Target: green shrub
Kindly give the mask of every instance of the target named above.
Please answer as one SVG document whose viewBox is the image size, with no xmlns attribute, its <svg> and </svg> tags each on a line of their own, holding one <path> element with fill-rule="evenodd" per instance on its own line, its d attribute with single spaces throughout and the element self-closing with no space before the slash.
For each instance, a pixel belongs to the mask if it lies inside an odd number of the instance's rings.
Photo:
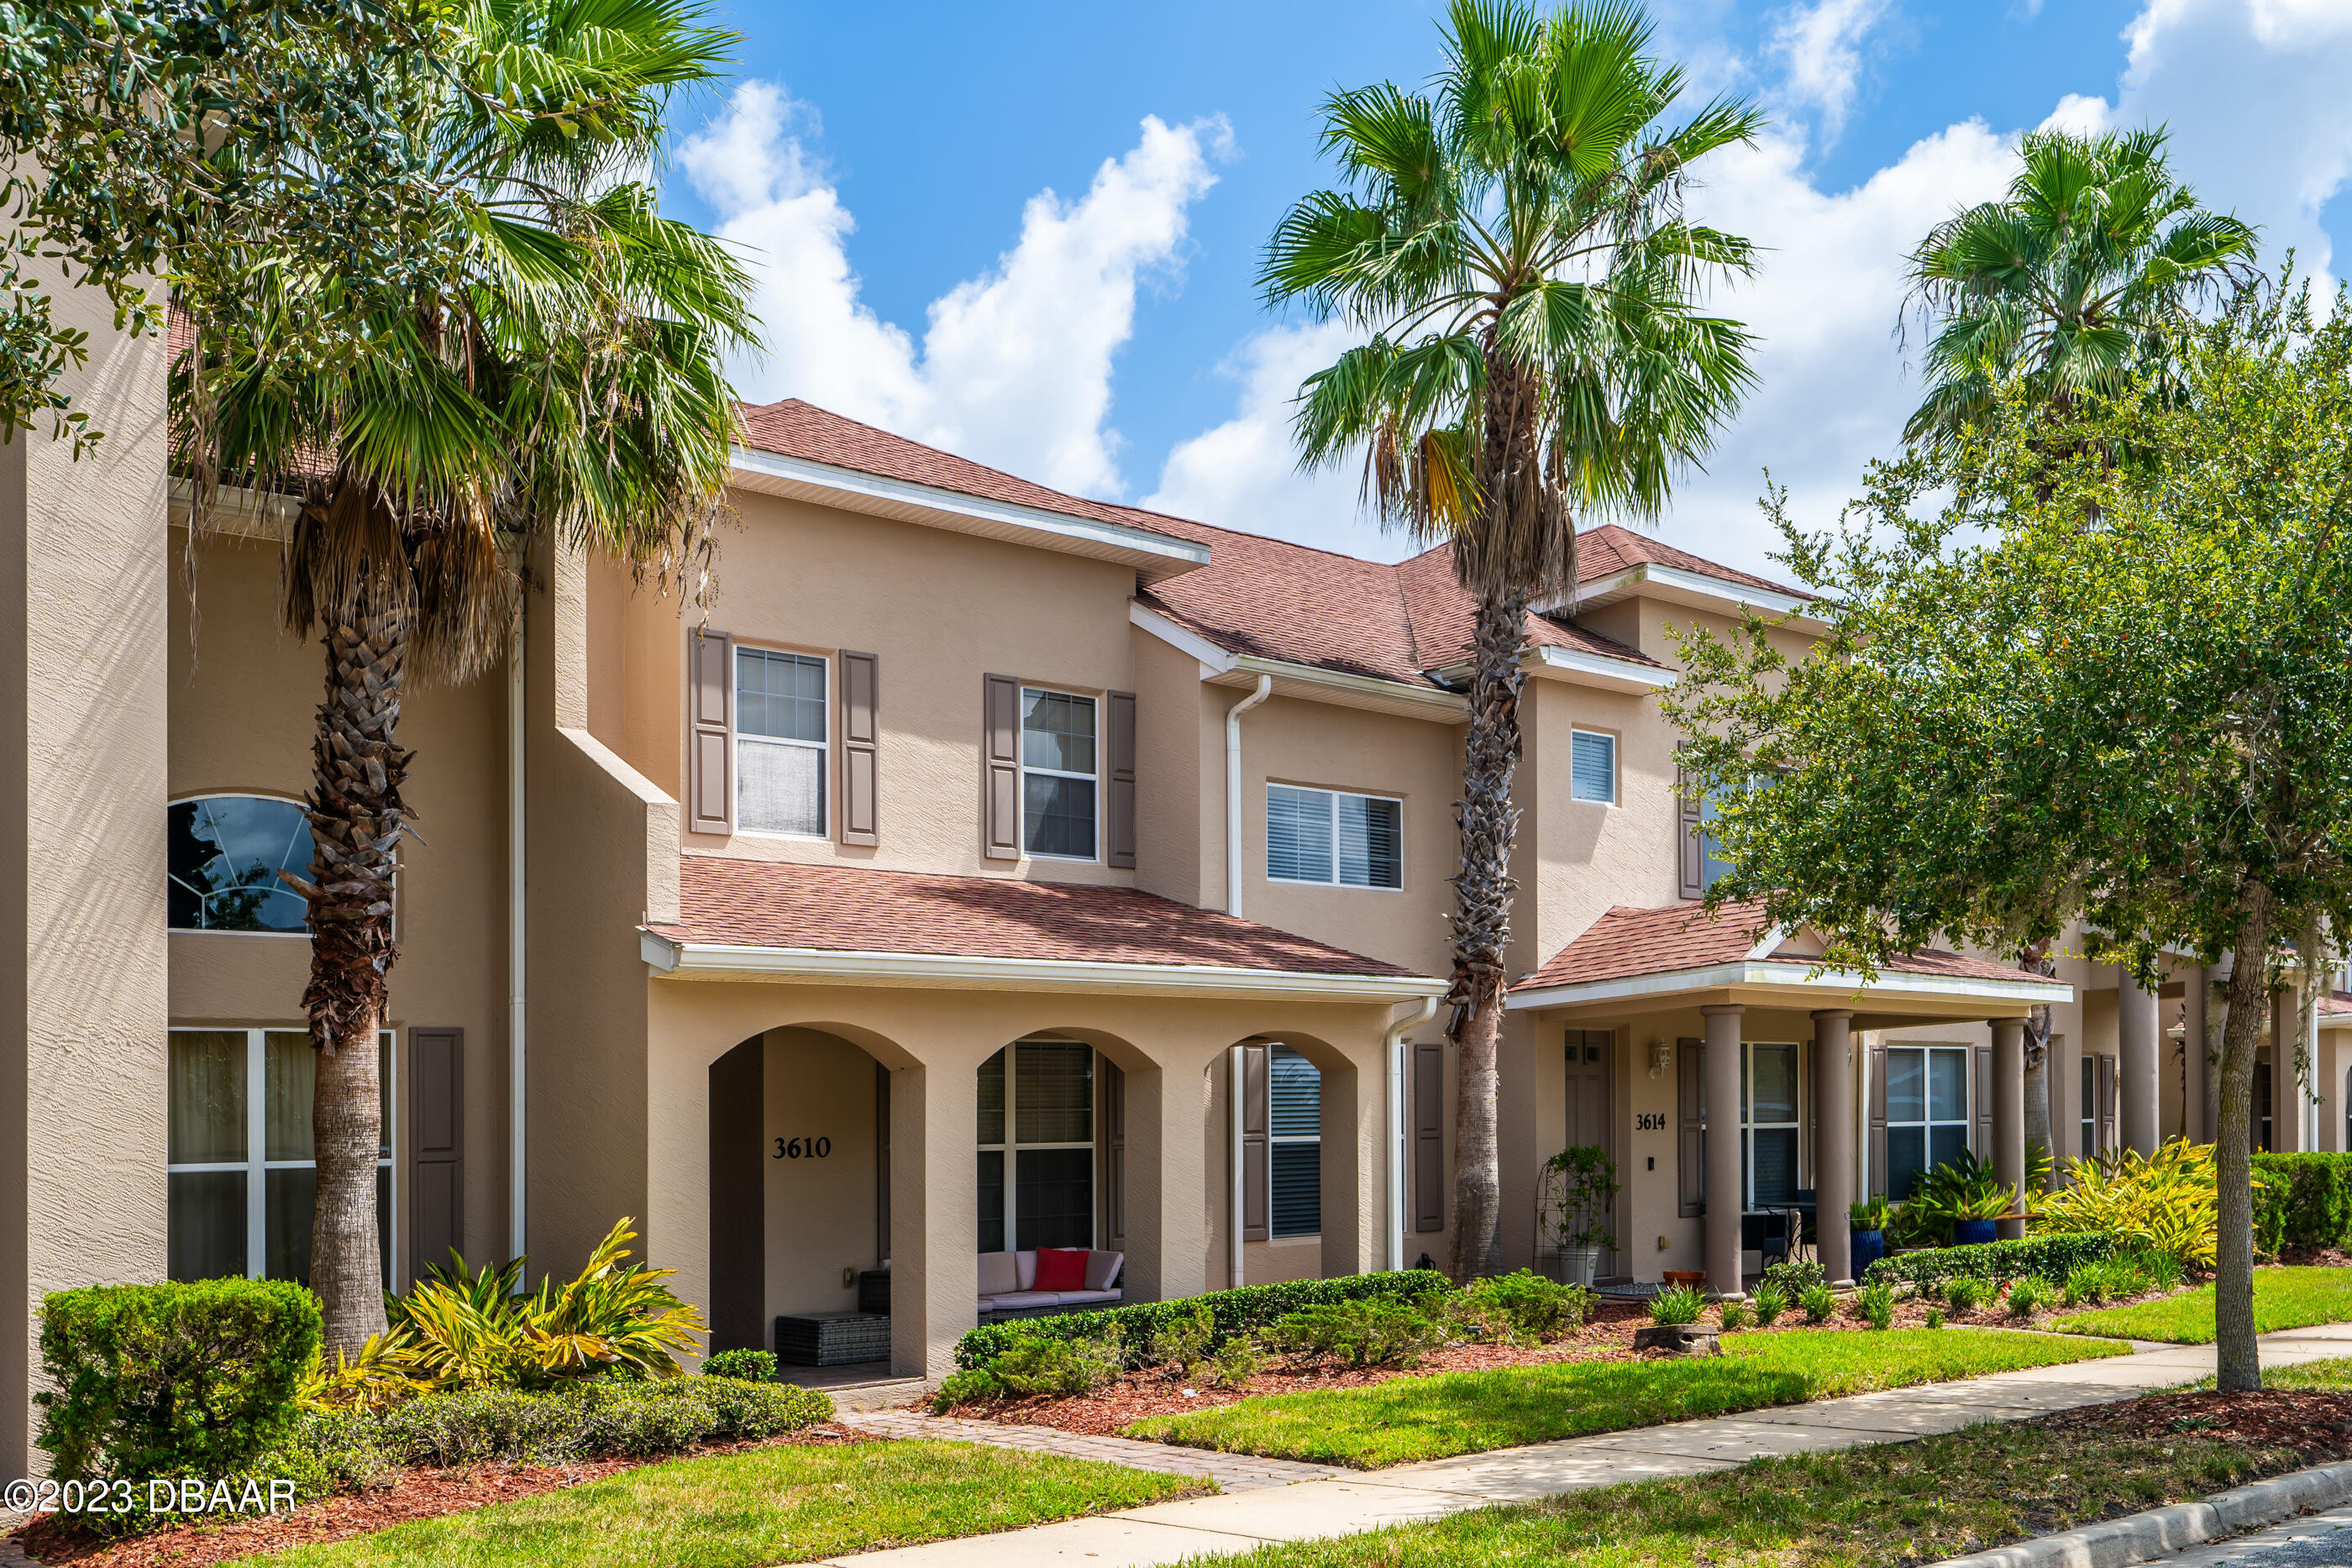
<svg viewBox="0 0 2352 1568">
<path fill-rule="evenodd" d="M 958 1369 L 945 1377 L 932 1397 L 933 1413 L 942 1415 L 960 1406 L 990 1402 L 1005 1396 L 1005 1391 L 994 1374 L 983 1368 Z"/>
<path fill-rule="evenodd" d="M 732 1349 L 716 1353 L 706 1359 L 701 1368 L 702 1375 L 759 1383 L 772 1382 L 776 1378 L 777 1362 L 772 1353 L 753 1349 Z"/>
<path fill-rule="evenodd" d="M 2061 1233 L 1986 1244 L 1928 1249 L 1880 1259 L 1866 1269 L 1864 1283 L 1882 1281 L 1924 1292 L 1960 1276 L 1992 1283 L 2032 1274 L 2046 1279 L 2065 1277 L 2083 1263 L 2103 1260 L 2119 1249 L 2116 1237 L 2099 1233 Z"/>
<path fill-rule="evenodd" d="M 953 1354 L 959 1367 L 979 1367 L 1018 1338 L 1100 1339 L 1116 1333 L 1136 1366 L 1143 1364 L 1156 1336 L 1179 1320 L 1190 1320 L 1204 1307 L 1213 1320 L 1212 1351 L 1235 1334 L 1266 1331 L 1282 1317 L 1311 1306 L 1380 1297 L 1416 1300 L 1450 1295 L 1454 1288 L 1444 1276 L 1433 1270 L 1412 1270 L 1250 1286 L 1177 1301 L 1139 1303 L 1105 1311 L 982 1325 L 961 1335 Z"/>
<path fill-rule="evenodd" d="M 1864 1286 L 1857 1292 L 1853 1302 L 1855 1315 L 1867 1322 L 1875 1330 L 1887 1330 L 1892 1324 L 1895 1299 L 1892 1286 L 1884 1281 L 1876 1281 Z"/>
<path fill-rule="evenodd" d="M 1387 1296 L 1312 1306 L 1279 1319 L 1272 1331 L 1276 1343 L 1294 1352 L 1339 1361 L 1351 1367 L 1416 1364 L 1422 1353 L 1445 1341 L 1446 1328 L 1413 1301 Z"/>
<path fill-rule="evenodd" d="M 1745 1303 L 1727 1299 L 1717 1302 L 1718 1327 L 1725 1332 L 1731 1332 L 1746 1328 L 1750 1321 L 1750 1313 Z"/>
<path fill-rule="evenodd" d="M 1244 1385 L 1263 1370 L 1266 1360 L 1265 1349 L 1255 1336 L 1244 1334 L 1229 1338 L 1207 1362 L 1208 1380 L 1213 1385 L 1236 1389 Z"/>
<path fill-rule="evenodd" d="M 2028 1275 L 2016 1280 L 2011 1284 L 2008 1298 L 2008 1309 L 2011 1316 L 2028 1318 L 2052 1305 L 2056 1294 L 2055 1288 L 2047 1281 L 2037 1276 Z"/>
<path fill-rule="evenodd" d="M 549 1392 L 490 1388 L 425 1395 L 382 1410 L 340 1407 L 307 1411 L 268 1466 L 321 1474 L 336 1487 L 366 1486 L 398 1466 L 445 1467 L 499 1462 L 558 1463 L 594 1458 L 650 1458 L 680 1452 L 698 1443 L 772 1437 L 831 1419 L 833 1401 L 821 1391 L 719 1376 L 655 1380 L 611 1379 L 576 1383 Z"/>
<path fill-rule="evenodd" d="M 1661 1291 L 1650 1299 L 1649 1311 L 1654 1322 L 1663 1325 L 1685 1325 L 1696 1323 L 1704 1313 L 1706 1304 L 1705 1295 L 1696 1286 L 1678 1284 Z"/>
<path fill-rule="evenodd" d="M 1196 1305 L 1192 1314 L 1173 1318 L 1155 1332 L 1146 1353 L 1145 1364 L 1178 1364 L 1187 1375 L 1210 1354 L 1214 1342 L 1213 1321 L 1206 1306 Z"/>
<path fill-rule="evenodd" d="M 1944 1327 L 1947 1320 L 1945 1314 L 1940 1309 L 1931 1309 L 1926 1313 L 1925 1327 L 1933 1330 Z"/>
<path fill-rule="evenodd" d="M 1525 1269 L 1511 1274 L 1475 1280 L 1451 1301 L 1456 1316 L 1481 1340 L 1541 1341 L 1585 1322 L 1594 1300 L 1592 1292 L 1578 1286 L 1557 1282 Z"/>
<path fill-rule="evenodd" d="M 1835 1312 L 1837 1301 L 1834 1292 L 1824 1282 L 1807 1287 L 1799 1297 L 1799 1303 L 1809 1322 L 1817 1324 L 1828 1322 Z"/>
<path fill-rule="evenodd" d="M 1017 1397 L 1043 1395 L 1071 1396 L 1090 1392 L 1115 1378 L 1123 1368 L 1122 1348 L 1115 1339 L 1066 1340 L 1037 1335 L 1019 1338 L 989 1362 L 986 1368 L 1008 1396 Z"/>
<path fill-rule="evenodd" d="M 1953 1275 L 1942 1282 L 1942 1292 L 1945 1301 L 1953 1312 L 1962 1313 L 1972 1312 L 1981 1304 L 1991 1286 L 1986 1281 L 1968 1275 Z"/>
<path fill-rule="evenodd" d="M 44 1298 L 40 1347 L 51 1389 L 35 1396 L 43 1412 L 37 1445 L 51 1456 L 50 1473 L 58 1480 L 130 1481 L 137 1501 L 144 1500 L 146 1480 L 170 1476 L 215 1480 L 243 1473 L 294 1427 L 302 1379 L 320 1343 L 319 1303 L 308 1291 L 289 1281 L 226 1279 L 197 1282 L 93 1287 L 50 1293 Z M 137 1526 L 145 1516 L 89 1512 L 84 1521 L 104 1531 Z"/>
<path fill-rule="evenodd" d="M 1778 1285 L 1769 1282 L 1760 1282 L 1751 1296 L 1750 1303 L 1759 1326 L 1769 1327 L 1790 1307 L 1789 1295 Z"/>
<path fill-rule="evenodd" d="M 2141 1280 L 2142 1290 L 2168 1291 L 2178 1289 L 2183 1281 L 2185 1270 L 2181 1260 L 2168 1252 L 2152 1251 L 2135 1254 L 2133 1261 Z"/>
<path fill-rule="evenodd" d="M 2274 1254 L 2284 1247 L 2352 1248 L 2352 1155 L 2318 1153 L 2291 1154 L 2255 1154 L 2252 1161 L 2258 1185 L 2254 1193 L 2254 1234 L 2263 1249 Z"/>
<path fill-rule="evenodd" d="M 1827 1285 L 1828 1277 L 1825 1268 L 1816 1258 L 1782 1258 L 1767 1266 L 1760 1276 L 1759 1286 L 1770 1286 L 1780 1291 L 1787 1301 L 1794 1301 L 1801 1298 L 1805 1290 L 1814 1285 Z"/>
</svg>

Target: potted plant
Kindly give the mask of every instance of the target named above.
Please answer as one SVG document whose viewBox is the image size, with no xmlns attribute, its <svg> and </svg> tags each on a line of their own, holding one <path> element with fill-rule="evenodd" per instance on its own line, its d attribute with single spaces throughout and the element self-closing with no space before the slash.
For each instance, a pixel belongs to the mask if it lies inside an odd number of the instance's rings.
<svg viewBox="0 0 2352 1568">
<path fill-rule="evenodd" d="M 1884 1196 L 1875 1196 L 1866 1200 L 1850 1205 L 1849 1215 L 1851 1230 L 1852 1267 L 1858 1280 L 1868 1265 L 1883 1257 L 1885 1252 L 1885 1233 L 1889 1218 L 1889 1206 Z"/>
<path fill-rule="evenodd" d="M 1594 1282 L 1601 1252 L 1615 1250 L 1615 1237 L 1609 1218 L 1609 1203 L 1620 1190 L 1614 1162 L 1597 1145 L 1578 1145 L 1564 1149 L 1546 1162 L 1543 1172 L 1541 1209 L 1556 1238 L 1561 1260 L 1562 1282 L 1589 1288 Z"/>
<path fill-rule="evenodd" d="M 2018 1193 L 2014 1186 L 1999 1181 L 1990 1166 L 1965 1149 L 1954 1158 L 1922 1175 L 1915 1185 L 1912 1207 L 1948 1226 L 1953 1245 L 1986 1244 L 1995 1239 L 1997 1220 L 2016 1211 Z"/>
</svg>

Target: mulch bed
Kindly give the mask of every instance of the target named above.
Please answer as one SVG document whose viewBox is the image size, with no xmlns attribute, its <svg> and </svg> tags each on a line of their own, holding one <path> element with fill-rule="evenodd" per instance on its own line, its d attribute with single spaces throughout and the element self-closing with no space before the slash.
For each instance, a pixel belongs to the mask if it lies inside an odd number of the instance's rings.
<svg viewBox="0 0 2352 1568">
<path fill-rule="evenodd" d="M 2037 1424 L 2055 1430 L 2107 1436 L 2164 1438 L 2184 1437 L 2257 1449 L 2292 1449 L 2307 1465 L 2352 1459 L 2352 1393 L 2261 1391 L 2229 1393 L 2209 1391 L 2160 1394 L 2042 1416 Z"/>
<path fill-rule="evenodd" d="M 778 1438 L 711 1444 L 662 1458 L 596 1460 L 553 1466 L 492 1464 L 443 1469 L 417 1469 L 401 1471 L 391 1486 L 319 1500 L 289 1512 L 206 1524 L 182 1525 L 124 1541 L 106 1542 L 53 1514 L 37 1515 L 15 1537 L 29 1556 L 45 1564 L 75 1563 L 89 1568 L 203 1568 L 257 1553 L 369 1534 L 413 1520 L 436 1517 L 576 1486 L 671 1458 L 702 1458 L 779 1446 L 835 1446 L 885 1439 L 830 1422 Z"/>
</svg>

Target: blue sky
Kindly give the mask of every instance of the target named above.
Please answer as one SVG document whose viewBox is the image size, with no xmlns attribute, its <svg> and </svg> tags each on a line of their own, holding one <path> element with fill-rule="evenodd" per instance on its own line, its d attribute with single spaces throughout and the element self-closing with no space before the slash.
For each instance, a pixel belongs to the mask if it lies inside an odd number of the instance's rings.
<svg viewBox="0 0 2352 1568">
<path fill-rule="evenodd" d="M 1299 477 L 1287 460 L 1283 404 L 1297 378 L 1343 345 L 1339 336 L 1265 312 L 1252 285 L 1259 245 L 1286 205 L 1327 178 L 1316 151 L 1316 103 L 1334 85 L 1421 80 L 1437 63 L 1433 6 L 1388 1 L 1119 7 L 1000 4 L 992 6 L 733 5 L 719 14 L 744 35 L 740 78 L 725 98 L 686 106 L 669 207 L 730 234 L 761 269 L 771 351 L 738 371 L 749 396 L 797 395 L 1051 484 L 1371 556 L 1402 551 L 1356 515 L 1353 475 Z M 1998 191 L 2015 133 L 2043 122 L 2174 125 L 2176 164 L 2213 204 L 2233 208 L 2323 267 L 2352 216 L 2336 193 L 2352 168 L 2352 0 L 1795 0 L 1780 5 L 1660 0 L 1661 48 L 1689 67 L 1697 89 L 1755 97 L 1773 118 L 1765 144 L 1724 163 L 1694 201 L 1700 213 L 1771 246 L 1759 281 L 1721 302 L 1764 334 L 1763 384 L 1660 529 L 1685 548 L 1758 568 L 1770 544 L 1752 504 L 1767 465 L 1812 519 L 1825 522 L 1916 395 L 1895 337 L 1902 250 L 1947 210 Z"/>
</svg>

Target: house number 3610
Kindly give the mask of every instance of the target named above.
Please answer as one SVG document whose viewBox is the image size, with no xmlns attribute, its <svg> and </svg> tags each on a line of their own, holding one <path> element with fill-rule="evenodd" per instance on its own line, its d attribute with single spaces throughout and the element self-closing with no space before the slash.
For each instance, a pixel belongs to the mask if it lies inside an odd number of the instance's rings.
<svg viewBox="0 0 2352 1568">
<path fill-rule="evenodd" d="M 778 1159 L 824 1158 L 829 1156 L 832 1147 L 830 1137 L 795 1137 L 789 1139 L 778 1136 L 774 1141 L 775 1152 L 772 1157 Z"/>
</svg>

